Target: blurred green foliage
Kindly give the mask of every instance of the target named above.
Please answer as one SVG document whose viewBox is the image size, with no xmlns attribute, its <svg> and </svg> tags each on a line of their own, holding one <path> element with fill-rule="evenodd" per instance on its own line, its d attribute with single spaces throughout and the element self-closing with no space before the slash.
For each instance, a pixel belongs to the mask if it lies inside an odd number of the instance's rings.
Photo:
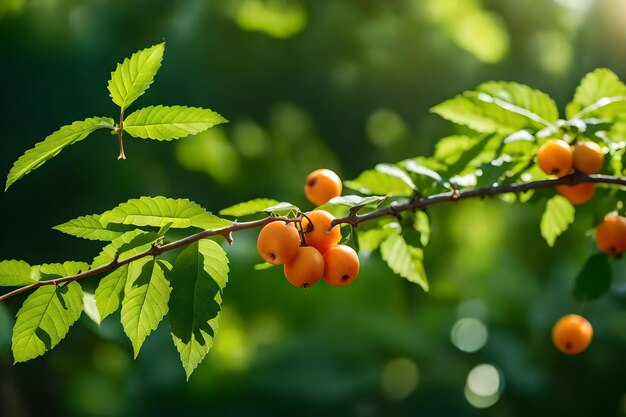
<svg viewBox="0 0 626 417">
<path fill-rule="evenodd" d="M 162 70 L 141 105 L 157 102 L 212 107 L 232 123 L 175 143 L 127 142 L 128 161 L 118 162 L 114 136 L 79 144 L 0 196 L 0 212 L 3 219 L 2 259 L 25 259 L 35 264 L 66 259 L 91 260 L 98 245 L 64 236 L 49 227 L 83 214 L 101 212 L 128 199 L 146 195 L 190 198 L 213 211 L 255 197 L 269 197 L 306 206 L 301 186 L 308 172 L 323 165 L 350 179 L 377 163 L 431 154 L 438 137 L 464 132 L 428 112 L 429 107 L 489 79 L 518 81 L 546 91 L 563 105 L 583 73 L 603 65 L 625 78 L 626 3 L 621 0 L 482 0 L 364 0 L 357 1 L 221 0 L 152 1 L 0 0 L 1 164 L 5 173 L 21 153 L 63 124 L 97 114 L 112 114 L 116 111 L 103 92 L 117 59 L 164 39 L 169 43 Z M 576 275 L 594 245 L 588 233 L 594 219 L 584 213 L 550 250 L 538 234 L 542 206 L 513 207 L 492 201 L 475 201 L 432 208 L 433 234 L 424 258 L 432 289 L 429 294 L 390 273 L 377 256 L 362 259 L 362 275 L 353 285 L 340 291 L 320 284 L 303 293 L 286 282 L 277 268 L 256 271 L 255 232 L 240 233 L 230 249 L 232 276 L 224 295 L 225 309 L 213 350 L 187 384 L 165 322 L 147 341 L 137 362 L 117 320 L 105 320 L 99 328 L 85 316 L 59 347 L 40 359 L 12 367 L 8 337 L 20 299 L 0 304 L 0 416 L 218 415 L 387 416 L 417 415 L 568 416 L 626 416 L 625 350 L 626 346 L 626 260 L 618 262 L 612 294 L 582 306 L 571 293 Z M 564 357 L 550 342 L 550 327 L 560 315 L 571 312 L 583 312 L 595 326 L 595 338 L 589 351 L 579 357 Z"/>
</svg>

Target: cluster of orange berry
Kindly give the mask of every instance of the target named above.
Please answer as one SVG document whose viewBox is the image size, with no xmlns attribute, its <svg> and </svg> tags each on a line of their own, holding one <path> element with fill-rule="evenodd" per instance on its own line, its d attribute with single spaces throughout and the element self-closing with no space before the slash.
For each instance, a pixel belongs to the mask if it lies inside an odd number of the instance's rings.
<svg viewBox="0 0 626 417">
<path fill-rule="evenodd" d="M 601 148 L 597 143 L 590 141 L 581 141 L 572 146 L 563 140 L 549 140 L 539 148 L 537 156 L 537 162 L 539 166 L 546 174 L 562 177 L 570 173 L 572 169 L 587 174 L 595 174 L 601 171 L 604 161 L 604 154 Z M 568 199 L 572 204 L 577 205 L 583 204 L 587 202 L 593 197 L 596 187 L 594 183 L 581 183 L 573 185 L 560 185 L 556 187 L 558 192 Z"/>
<path fill-rule="evenodd" d="M 341 238 L 340 226 L 330 227 L 334 216 L 323 210 L 314 210 L 304 214 L 298 226 L 295 222 L 274 221 L 264 226 L 258 236 L 257 247 L 260 256 L 267 262 L 273 265 L 284 265 L 284 274 L 288 281 L 297 287 L 308 288 L 322 278 L 332 286 L 344 286 L 353 282 L 359 273 L 360 265 L 358 255 L 350 246 L 338 244 Z M 308 174 L 304 188 L 305 194 L 309 201 L 317 206 L 321 206 L 342 193 L 342 182 L 338 175 L 327 169 L 320 169 Z"/>
<path fill-rule="evenodd" d="M 601 171 L 604 161 L 604 154 L 601 148 L 597 143 L 590 141 L 581 141 L 572 146 L 563 140 L 549 140 L 538 149 L 537 162 L 539 166 L 546 174 L 562 177 L 570 173 L 572 169 L 587 174 L 595 174 Z M 596 242 L 599 249 L 610 255 L 619 255 L 626 252 L 626 218 L 615 214 L 608 214 L 596 229 Z M 580 183 L 573 185 L 560 185 L 556 187 L 557 191 L 575 205 L 585 204 L 593 197 L 596 187 L 594 183 Z"/>
</svg>

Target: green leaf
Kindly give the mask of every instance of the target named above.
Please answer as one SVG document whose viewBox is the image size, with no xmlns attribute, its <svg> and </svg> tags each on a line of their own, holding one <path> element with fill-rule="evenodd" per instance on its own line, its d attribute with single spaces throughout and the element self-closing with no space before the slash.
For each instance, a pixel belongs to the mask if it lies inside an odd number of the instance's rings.
<svg viewBox="0 0 626 417">
<path fill-rule="evenodd" d="M 540 225 L 541 234 L 551 248 L 554 245 L 556 238 L 565 231 L 573 223 L 575 214 L 575 208 L 566 198 L 560 195 L 556 195 L 547 201 L 547 205 L 542 217 Z"/>
<path fill-rule="evenodd" d="M 477 178 L 477 187 L 490 187 L 494 185 L 500 184 L 505 174 L 517 163 L 508 156 L 503 156 L 481 166 Z"/>
<path fill-rule="evenodd" d="M 72 324 L 80 317 L 83 309 L 83 298 L 81 286 L 76 282 L 72 282 L 66 285 L 55 286 L 51 285 L 42 286 L 30 294 L 17 314 L 17 319 L 13 330 L 12 347 L 15 363 L 27 361 L 43 354 L 54 347 L 64 338 Z"/>
<path fill-rule="evenodd" d="M 580 84 L 577 88 L 573 99 L 566 107 L 566 114 L 569 119 L 588 117 L 614 117 L 617 113 L 626 112 L 626 85 L 620 81 L 617 75 L 610 70 L 605 68 L 600 68 L 589 73 L 582 79 Z"/>
<path fill-rule="evenodd" d="M 299 212 L 301 210 L 296 206 L 287 202 L 281 202 L 277 204 L 267 208 L 263 211 L 269 214 L 286 215 Z"/>
<path fill-rule="evenodd" d="M 396 166 L 387 164 L 379 164 L 372 170 L 367 170 L 362 173 L 354 180 L 343 182 L 347 187 L 367 195 L 408 196 L 410 196 L 415 192 L 416 186 L 406 172 Z"/>
<path fill-rule="evenodd" d="M 96 214 L 79 217 L 62 224 L 53 227 L 53 229 L 57 230 L 69 235 L 90 240 L 107 241 L 111 241 L 123 235 L 128 230 L 121 230 L 125 227 L 122 226 L 111 224 L 104 226 L 100 220 L 101 215 Z"/>
<path fill-rule="evenodd" d="M 163 227 L 157 232 L 149 232 L 141 233 L 136 236 L 129 241 L 122 244 L 118 249 L 119 254 L 125 253 L 138 248 L 142 248 L 141 251 L 146 250 L 148 246 L 162 239 L 172 223 L 168 223 L 167 225 Z"/>
<path fill-rule="evenodd" d="M 357 234 L 359 243 L 359 247 L 361 251 L 367 254 L 371 254 L 377 249 L 379 248 L 382 243 L 387 237 L 393 233 L 397 233 L 398 232 L 391 228 L 375 228 L 365 231 L 358 231 Z"/>
<path fill-rule="evenodd" d="M 222 215 L 236 217 L 241 217 L 262 212 L 271 207 L 280 203 L 276 200 L 263 198 L 259 198 L 245 202 L 239 203 L 224 209 L 220 210 L 219 214 Z"/>
<path fill-rule="evenodd" d="M 42 165 L 48 160 L 54 157 L 66 147 L 84 139 L 91 133 L 100 128 L 113 127 L 114 122 L 112 118 L 94 117 L 79 121 L 74 122 L 70 125 L 63 126 L 27 151 L 14 163 L 7 177 L 5 191 L 15 182 Z"/>
<path fill-rule="evenodd" d="M 137 276 L 129 277 L 130 272 L 137 274 L 141 271 L 137 268 L 129 268 L 128 264 L 115 270 L 100 280 L 94 294 L 96 306 L 102 321 L 119 308 L 125 286 L 129 280 L 134 280 Z"/>
<path fill-rule="evenodd" d="M 0 286 L 21 286 L 31 284 L 37 282 L 31 275 L 31 266 L 24 261 L 18 260 L 6 260 L 0 262 Z"/>
<path fill-rule="evenodd" d="M 422 261 L 423 257 L 423 253 L 422 249 L 409 246 L 400 233 L 392 233 L 384 240 L 380 247 L 382 258 L 388 265 L 393 272 L 422 287 L 426 291 L 430 290 L 423 266 Z"/>
<path fill-rule="evenodd" d="M 607 256 L 603 253 L 597 253 L 588 259 L 576 279 L 573 293 L 579 301 L 586 301 L 595 299 L 607 292 L 610 288 L 612 277 L 612 269 Z"/>
<path fill-rule="evenodd" d="M 83 262 L 67 261 L 63 263 L 59 263 L 43 264 L 39 267 L 39 272 L 42 279 L 52 279 L 66 277 L 78 274 L 78 273 L 86 271 L 89 269 L 89 264 Z"/>
<path fill-rule="evenodd" d="M 481 135 L 476 137 L 458 136 L 453 136 L 441 139 L 436 146 L 435 157 L 440 161 L 448 166 L 448 176 L 456 176 L 471 169 L 469 173 L 473 173 L 474 168 L 495 158 L 496 152 L 495 147 L 499 146 L 501 142 L 501 136 L 497 135 Z"/>
<path fill-rule="evenodd" d="M 218 124 L 225 123 L 228 121 L 219 114 L 208 109 L 182 106 L 163 106 L 159 105 L 142 108 L 134 112 L 127 117 L 124 122 L 124 130 L 132 136 L 145 139 L 166 140 L 170 140 L 177 139 L 202 132 Z"/>
<path fill-rule="evenodd" d="M 420 242 L 423 247 L 427 246 L 430 240 L 431 232 L 431 224 L 430 219 L 427 213 L 421 210 L 415 211 L 415 217 L 413 227 L 420 235 Z"/>
<path fill-rule="evenodd" d="M 365 197 L 356 195 L 344 195 L 342 196 L 335 197 L 328 201 L 324 206 L 330 205 L 331 206 L 345 206 L 353 208 L 359 208 L 368 206 L 375 207 L 379 206 L 387 197 L 385 196 L 369 196 Z"/>
<path fill-rule="evenodd" d="M 123 110 L 127 108 L 148 89 L 152 82 L 161 65 L 165 47 L 165 43 L 160 43 L 149 48 L 141 50 L 133 54 L 130 58 L 126 58 L 122 63 L 118 64 L 115 70 L 111 74 L 111 78 L 108 83 L 108 89 L 113 102 Z"/>
<path fill-rule="evenodd" d="M 404 161 L 403 165 L 406 170 L 413 173 L 429 178 L 438 183 L 441 184 L 444 182 L 440 174 L 433 170 L 423 165 L 419 164 L 413 159 L 408 160 Z"/>
<path fill-rule="evenodd" d="M 472 137 L 464 135 L 455 135 L 442 138 L 435 144 L 434 158 L 446 165 L 449 165 L 457 161 L 465 152 L 473 147 L 478 139 L 478 137 Z"/>
<path fill-rule="evenodd" d="M 195 227 L 203 229 L 209 229 L 225 227 L 233 223 L 213 215 L 197 204 L 186 199 L 173 199 L 159 196 L 155 197 L 142 197 L 138 199 L 132 199 L 101 215 L 100 221 L 106 225 L 113 223 L 140 226 L 162 227 L 170 223 L 172 228 L 182 228 Z"/>
<path fill-rule="evenodd" d="M 172 271 L 172 292 L 169 305 L 170 313 L 169 317 L 172 337 L 179 354 L 188 379 L 192 372 L 203 359 L 212 346 L 218 324 L 217 321 L 220 310 L 222 289 L 226 286 L 229 269 L 227 255 L 218 243 L 205 239 L 189 246 L 178 255 Z"/>
<path fill-rule="evenodd" d="M 150 248 L 152 241 L 149 239 L 141 245 L 126 245 L 130 242 L 137 242 L 137 237 L 146 235 L 157 239 L 156 234 L 152 232 L 146 232 L 138 229 L 126 233 L 115 239 L 109 244 L 105 246 L 92 262 L 91 267 L 95 268 L 111 262 L 117 257 L 119 262 L 142 252 Z M 122 248 L 126 248 L 126 250 L 122 250 Z"/>
<path fill-rule="evenodd" d="M 94 295 L 98 310 L 102 319 L 103 319 L 118 310 L 127 282 L 134 280 L 140 272 L 140 268 L 130 268 L 128 264 L 115 270 L 100 280 Z M 122 261 L 149 249 L 153 240 L 149 239 L 152 238 L 157 239 L 159 235 L 152 232 L 147 232 L 139 230 L 128 232 L 112 241 L 109 245 L 105 246 L 100 253 L 92 262 L 92 268 L 97 267 L 111 262 L 118 256 L 118 261 Z M 143 245 L 137 245 L 138 239 L 142 240 Z M 131 242 L 135 243 L 132 245 L 127 245 Z M 145 236 L 150 236 L 150 238 L 143 238 Z M 122 250 L 127 247 L 126 251 Z"/>
<path fill-rule="evenodd" d="M 558 110 L 553 100 L 544 93 L 524 85 L 510 82 L 488 82 L 481 85 L 474 91 L 467 91 L 432 108 L 431 111 L 452 122 L 467 126 L 479 132 L 490 133 L 510 133 L 527 128 L 533 131 L 537 131 L 558 121 Z"/>
<path fill-rule="evenodd" d="M 129 271 L 129 279 L 124 290 L 125 294 L 122 302 L 121 321 L 125 332 L 131 341 L 135 359 L 145 339 L 158 325 L 168 311 L 168 304 L 171 288 L 165 274 L 171 270 L 171 265 L 167 262 L 150 258 L 143 258 L 130 264 L 129 269 L 138 269 L 139 273 Z"/>
<path fill-rule="evenodd" d="M 96 305 L 96 300 L 95 302 L 94 294 L 86 292 L 83 292 L 83 300 L 84 310 L 87 316 L 95 323 L 99 325 L 102 319 Z"/>
</svg>

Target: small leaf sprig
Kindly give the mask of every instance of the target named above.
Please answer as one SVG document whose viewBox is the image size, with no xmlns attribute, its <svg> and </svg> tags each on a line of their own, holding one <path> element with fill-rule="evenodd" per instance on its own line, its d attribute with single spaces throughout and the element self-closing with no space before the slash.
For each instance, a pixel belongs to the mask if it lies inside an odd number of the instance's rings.
<svg viewBox="0 0 626 417">
<path fill-rule="evenodd" d="M 223 116 L 209 109 L 176 105 L 172 106 L 157 105 L 139 109 L 126 116 L 126 111 L 151 85 L 161 65 L 165 49 L 164 42 L 137 52 L 117 65 L 108 82 L 108 89 L 112 100 L 120 109 L 119 120 L 117 124 L 111 117 L 92 117 L 63 126 L 27 151 L 16 161 L 7 176 L 5 191 L 13 184 L 57 155 L 66 147 L 83 140 L 96 130 L 109 129 L 117 136 L 119 145 L 118 160 L 126 158 L 123 140 L 124 131 L 134 138 L 168 141 L 196 134 L 227 121 Z"/>
</svg>

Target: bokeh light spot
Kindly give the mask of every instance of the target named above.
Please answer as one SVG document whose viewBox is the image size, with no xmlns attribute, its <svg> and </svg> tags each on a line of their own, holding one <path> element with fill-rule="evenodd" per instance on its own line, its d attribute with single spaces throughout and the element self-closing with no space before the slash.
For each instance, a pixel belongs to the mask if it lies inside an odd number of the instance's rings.
<svg viewBox="0 0 626 417">
<path fill-rule="evenodd" d="M 457 348 L 465 352 L 475 352 L 482 348 L 486 343 L 488 336 L 488 332 L 486 326 L 481 321 L 474 318 L 462 318 L 455 323 L 451 331 L 451 341 Z"/>
<path fill-rule="evenodd" d="M 499 395 L 501 384 L 500 373 L 493 365 L 487 364 L 480 364 L 473 368 L 468 374 L 466 386 L 466 398 L 468 391 L 475 396 L 485 398 L 490 398 Z M 468 397 L 468 401 L 472 402 Z"/>
<path fill-rule="evenodd" d="M 280 1 L 282 0 L 244 0 L 240 5 L 237 11 L 236 16 L 237 23 L 242 29 L 261 32 L 273 37 L 281 39 L 289 38 L 302 30 L 306 26 L 307 15 L 305 10 L 299 3 Z"/>
<path fill-rule="evenodd" d="M 407 130 L 406 126 L 402 118 L 395 112 L 389 109 L 378 109 L 371 114 L 368 119 L 366 125 L 366 132 L 368 137 L 373 144 L 379 147 L 387 147 L 397 142 L 405 137 Z"/>
<path fill-rule="evenodd" d="M 416 364 L 410 359 L 406 358 L 396 358 L 387 363 L 384 368 L 381 377 L 381 386 L 384 392 L 391 398 L 397 400 L 401 400 L 407 398 L 417 387 L 419 379 L 419 371 Z"/>
<path fill-rule="evenodd" d="M 204 172 L 217 181 L 223 183 L 230 183 L 236 180 L 238 177 L 240 169 L 239 157 L 234 147 L 228 140 L 222 130 L 218 128 L 214 128 L 200 134 L 185 139 L 177 142 L 176 151 L 176 155 L 179 163 L 188 170 Z"/>
<path fill-rule="evenodd" d="M 251 121 L 244 120 L 236 123 L 233 128 L 233 139 L 238 151 L 245 157 L 252 158 L 262 157 L 266 152 L 269 146 L 267 135 L 261 126 Z"/>
</svg>

